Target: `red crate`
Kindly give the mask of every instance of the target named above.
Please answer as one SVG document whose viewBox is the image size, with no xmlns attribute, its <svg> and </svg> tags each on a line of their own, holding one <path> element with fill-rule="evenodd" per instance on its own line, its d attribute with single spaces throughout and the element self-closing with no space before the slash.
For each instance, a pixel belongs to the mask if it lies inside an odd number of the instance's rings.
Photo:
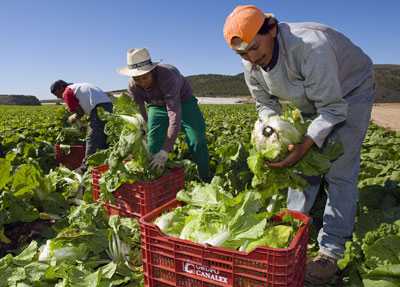
<svg viewBox="0 0 400 287">
<path fill-rule="evenodd" d="M 176 167 L 171 170 L 171 173 L 156 180 L 151 182 L 136 181 L 131 184 L 127 183 L 121 185 L 117 190 L 112 193 L 117 204 L 112 204 L 106 200 L 105 202 L 99 201 L 100 193 L 100 186 L 98 181 L 108 169 L 109 164 L 94 168 L 92 170 L 94 201 L 103 203 L 106 208 L 109 215 L 118 215 L 122 217 L 133 217 L 137 219 L 162 205 L 174 199 L 179 191 L 185 187 L 184 169 L 180 167 Z"/>
<path fill-rule="evenodd" d="M 61 164 L 65 165 L 65 166 L 71 170 L 75 170 L 75 169 L 80 167 L 85 156 L 85 146 L 77 145 L 71 145 L 70 148 L 70 153 L 66 154 L 66 152 L 62 149 L 61 148 L 59 144 L 55 144 L 55 154 L 57 166 Z"/>
<path fill-rule="evenodd" d="M 143 262 L 144 283 L 146 287 L 167 286 L 193 286 L 197 287 L 214 286 L 239 286 L 243 287 L 270 286 L 304 286 L 305 269 L 307 253 L 308 231 L 309 216 L 295 211 L 286 211 L 270 219 L 279 222 L 285 213 L 289 212 L 297 219 L 301 219 L 303 223 L 288 248 L 274 248 L 259 246 L 249 252 L 244 252 L 211 246 L 207 247 L 203 245 L 165 235 L 152 222 L 163 213 L 183 204 L 175 199 L 139 219 L 141 231 L 141 242 Z"/>
</svg>

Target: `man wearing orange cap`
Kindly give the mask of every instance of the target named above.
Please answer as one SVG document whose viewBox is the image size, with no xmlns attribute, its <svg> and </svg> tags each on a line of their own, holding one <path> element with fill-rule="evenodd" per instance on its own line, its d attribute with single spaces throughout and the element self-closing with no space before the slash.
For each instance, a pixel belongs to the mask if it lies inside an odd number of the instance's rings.
<svg viewBox="0 0 400 287">
<path fill-rule="evenodd" d="M 343 142 L 344 154 L 331 163 L 331 168 L 323 177 L 328 193 L 323 219 L 323 228 L 319 231 L 318 241 L 320 250 L 318 256 L 308 263 L 306 269 L 306 281 L 315 284 L 324 284 L 339 272 L 336 261 L 343 257 L 346 241 L 351 240 L 355 221 L 358 192 L 357 184 L 360 161 L 360 151 L 369 123 L 371 110 L 375 94 L 373 65 L 369 57 L 346 37 L 334 29 L 325 25 L 316 23 L 279 23 L 272 14 L 265 14 L 255 6 L 238 6 L 226 19 L 223 32 L 226 40 L 236 53 L 242 57 L 245 79 L 256 105 L 260 117 L 265 115 L 272 116 L 281 113 L 280 100 L 289 101 L 302 111 L 304 117 L 313 119 L 302 142 L 294 146 L 289 156 L 281 162 L 274 163 L 266 162 L 270 167 L 283 168 L 291 166 L 301 159 L 311 146 L 315 145 L 323 150 L 328 140 Z M 306 177 L 311 187 L 305 191 L 289 189 L 287 203 L 289 209 L 308 213 L 312 207 L 322 181 L 322 177 Z"/>
</svg>

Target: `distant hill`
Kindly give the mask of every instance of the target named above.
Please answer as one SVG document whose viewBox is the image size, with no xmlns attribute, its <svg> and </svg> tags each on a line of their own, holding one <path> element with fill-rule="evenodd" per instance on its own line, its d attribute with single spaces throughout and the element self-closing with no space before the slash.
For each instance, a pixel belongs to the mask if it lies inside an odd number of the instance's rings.
<svg viewBox="0 0 400 287">
<path fill-rule="evenodd" d="M 250 95 L 250 94 L 244 80 L 244 75 L 243 73 L 233 76 L 229 76 L 213 74 L 190 76 L 186 77 L 188 81 L 191 85 L 195 95 L 198 96 L 235 96 Z M 376 81 L 376 98 L 375 102 L 380 103 L 387 103 L 400 102 L 400 65 L 374 65 Z"/>
<path fill-rule="evenodd" d="M 0 95 L 0 105 L 23 105 L 28 106 L 35 105 L 41 105 L 41 103 L 35 96 L 27 95 Z"/>
<path fill-rule="evenodd" d="M 375 102 L 380 103 L 396 103 L 400 102 L 400 65 L 374 65 L 375 74 L 376 80 L 376 97 Z"/>
<path fill-rule="evenodd" d="M 233 76 L 216 74 L 204 74 L 189 76 L 186 77 L 192 88 L 195 95 L 198 97 L 206 96 L 211 97 L 224 97 L 247 96 L 251 96 L 245 82 L 243 73 L 241 73 Z M 396 103 L 400 102 L 400 65 L 374 65 L 376 80 L 376 103 Z M 107 92 L 110 96 L 126 92 L 126 90 L 116 90 Z"/>
<path fill-rule="evenodd" d="M 193 90 L 193 93 L 197 96 L 219 96 L 217 97 L 225 96 L 229 97 L 236 96 L 242 96 L 246 95 L 250 96 L 250 93 L 245 82 L 243 73 L 233 76 L 213 74 L 206 74 L 190 76 L 186 77 Z"/>
</svg>

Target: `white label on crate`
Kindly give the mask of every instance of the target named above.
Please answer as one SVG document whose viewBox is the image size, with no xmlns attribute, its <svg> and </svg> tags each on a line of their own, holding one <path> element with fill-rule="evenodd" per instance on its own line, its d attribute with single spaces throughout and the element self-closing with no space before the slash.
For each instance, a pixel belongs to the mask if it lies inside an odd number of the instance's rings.
<svg viewBox="0 0 400 287">
<path fill-rule="evenodd" d="M 214 269 L 201 266 L 195 264 L 187 263 L 183 262 L 183 271 L 190 274 L 194 274 L 208 279 L 214 280 L 218 282 L 224 283 L 228 283 L 228 279 L 225 277 L 219 275 L 219 271 Z"/>
</svg>

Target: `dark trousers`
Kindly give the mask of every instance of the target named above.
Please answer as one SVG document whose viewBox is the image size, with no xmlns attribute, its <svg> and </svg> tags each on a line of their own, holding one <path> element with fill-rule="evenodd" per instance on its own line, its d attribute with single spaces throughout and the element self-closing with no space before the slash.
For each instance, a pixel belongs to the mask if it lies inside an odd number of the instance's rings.
<svg viewBox="0 0 400 287">
<path fill-rule="evenodd" d="M 111 113 L 113 110 L 113 106 L 111 102 L 107 103 L 103 103 L 99 104 L 91 111 L 89 121 L 90 122 L 88 134 L 86 138 L 86 149 L 85 156 L 80 167 L 80 172 L 85 173 L 88 167 L 87 158 L 91 155 L 95 153 L 99 149 L 107 149 L 108 147 L 106 141 L 108 136 L 104 132 L 106 121 L 101 121 L 98 115 L 97 108 L 100 107 L 106 111 Z"/>
</svg>

